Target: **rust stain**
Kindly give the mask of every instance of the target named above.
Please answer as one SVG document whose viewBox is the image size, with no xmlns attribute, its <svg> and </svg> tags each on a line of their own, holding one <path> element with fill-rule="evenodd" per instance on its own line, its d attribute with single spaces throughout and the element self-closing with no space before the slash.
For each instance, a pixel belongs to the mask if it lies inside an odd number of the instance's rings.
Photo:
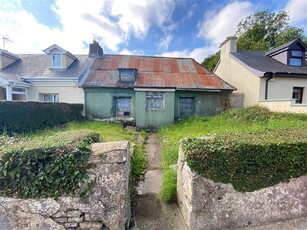
<svg viewBox="0 0 307 230">
<path fill-rule="evenodd" d="M 92 67 L 92 69 L 83 86 L 124 87 L 119 83 L 118 68 L 122 68 L 137 69 L 137 80 L 133 87 L 171 87 L 185 89 L 183 88 L 192 89 L 233 89 L 233 87 L 224 82 L 216 75 L 209 72 L 193 59 L 187 58 L 149 57 L 145 56 L 119 55 L 104 55 L 103 58 L 96 59 Z"/>
</svg>

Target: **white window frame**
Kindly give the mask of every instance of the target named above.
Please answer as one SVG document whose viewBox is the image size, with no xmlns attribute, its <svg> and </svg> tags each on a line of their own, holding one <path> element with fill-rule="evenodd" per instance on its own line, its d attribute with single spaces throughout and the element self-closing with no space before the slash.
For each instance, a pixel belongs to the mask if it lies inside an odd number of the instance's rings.
<svg viewBox="0 0 307 230">
<path fill-rule="evenodd" d="M 43 93 L 42 95 L 41 93 L 42 99 L 42 101 L 45 102 L 59 102 L 59 94 L 55 93 Z M 51 96 L 51 100 L 45 100 L 45 96 Z"/>
<path fill-rule="evenodd" d="M 62 54 L 60 53 L 51 53 L 51 64 L 52 68 L 57 69 L 61 69 L 62 67 Z M 54 57 L 57 56 L 60 58 L 60 64 L 58 65 L 54 65 Z"/>
<path fill-rule="evenodd" d="M 164 92 L 160 92 L 151 91 L 147 92 L 146 93 L 146 110 L 164 110 L 165 106 L 165 96 Z M 161 105 L 160 107 L 154 106 L 156 105 L 155 101 L 157 100 L 163 100 L 161 101 Z M 153 100 L 153 102 L 151 103 L 149 103 L 149 100 Z M 162 99 L 158 98 L 162 96 Z"/>
<path fill-rule="evenodd" d="M 10 92 L 10 96 L 9 98 L 13 101 L 27 101 L 27 89 L 22 87 L 14 86 L 12 87 L 10 87 L 9 94 Z M 13 100 L 13 95 L 21 95 L 25 98 L 22 100 Z"/>
</svg>

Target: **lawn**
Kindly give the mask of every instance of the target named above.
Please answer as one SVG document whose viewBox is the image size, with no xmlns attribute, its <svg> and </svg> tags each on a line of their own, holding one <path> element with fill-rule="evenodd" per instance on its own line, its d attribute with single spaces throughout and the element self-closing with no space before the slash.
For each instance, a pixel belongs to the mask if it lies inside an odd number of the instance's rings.
<svg viewBox="0 0 307 230">
<path fill-rule="evenodd" d="M 232 110 L 213 117 L 207 117 L 191 118 L 182 120 L 173 125 L 160 128 L 158 134 L 161 141 L 163 158 L 163 183 L 161 193 L 161 197 L 164 201 L 169 202 L 176 200 L 176 173 L 174 165 L 177 163 L 179 142 L 182 138 L 184 138 L 204 136 L 212 134 L 219 134 L 228 132 L 257 131 L 295 129 L 306 129 L 306 140 L 307 138 L 307 115 L 299 114 L 275 113 L 271 112 L 264 108 L 258 107 L 252 107 L 242 110 Z"/>
</svg>

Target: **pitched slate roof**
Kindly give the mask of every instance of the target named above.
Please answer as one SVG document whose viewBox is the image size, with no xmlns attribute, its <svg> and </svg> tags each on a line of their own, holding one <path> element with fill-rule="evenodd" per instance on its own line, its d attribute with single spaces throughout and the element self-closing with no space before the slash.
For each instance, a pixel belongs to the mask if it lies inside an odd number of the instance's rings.
<svg viewBox="0 0 307 230">
<path fill-rule="evenodd" d="M 205 90 L 234 90 L 235 88 L 224 81 L 216 75 L 210 72 L 209 72 L 193 59 L 189 58 L 173 58 L 163 57 L 143 56 L 121 55 L 103 55 L 103 58 L 97 58 L 93 64 L 89 73 L 82 87 L 129 87 L 140 88 L 144 87 L 153 88 L 171 88 L 182 89 Z M 128 84 L 124 84 L 119 81 L 119 74 L 118 69 L 137 69 L 137 77 L 134 85 Z"/>
<path fill-rule="evenodd" d="M 304 66 L 300 67 L 288 66 L 272 58 L 266 56 L 264 51 L 239 51 L 237 52 L 232 52 L 231 55 L 249 68 L 253 71 L 259 76 L 263 76 L 264 73 L 269 72 L 282 73 L 291 74 L 306 75 L 307 77 L 307 69 L 306 62 Z"/>
<path fill-rule="evenodd" d="M 22 55 L 18 55 L 21 59 L 16 61 L 16 62 L 1 70 L 0 71 L 0 76 L 6 79 L 12 78 L 12 77 L 20 79 L 25 78 L 55 78 L 59 77 L 62 78 L 80 77 L 91 63 L 91 59 L 86 56 L 88 55 L 75 55 L 78 59 L 73 63 L 66 69 L 49 69 L 49 61 L 50 57 L 45 54 L 24 54 Z"/>
</svg>

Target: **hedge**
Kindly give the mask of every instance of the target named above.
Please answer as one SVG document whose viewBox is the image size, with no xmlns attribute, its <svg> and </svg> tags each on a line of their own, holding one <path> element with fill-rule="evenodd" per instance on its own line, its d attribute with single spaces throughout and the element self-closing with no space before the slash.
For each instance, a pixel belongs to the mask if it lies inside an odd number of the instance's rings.
<svg viewBox="0 0 307 230">
<path fill-rule="evenodd" d="M 78 194 L 81 196 L 85 195 L 90 189 L 90 183 L 86 171 L 89 166 L 87 162 L 91 152 L 89 143 L 98 141 L 99 137 L 98 134 L 87 131 L 68 131 L 40 140 L 26 140 L 16 145 L 9 145 L 4 149 L 0 155 L 0 196 L 5 196 L 25 198 L 57 197 L 61 195 L 73 195 Z"/>
<path fill-rule="evenodd" d="M 4 101 L 0 101 L 0 134 L 4 133 L 10 135 L 14 133 L 25 133 L 48 127 L 55 127 L 53 126 L 64 124 L 70 121 L 82 119 L 83 104 L 52 103 L 40 102 L 20 102 Z"/>
<path fill-rule="evenodd" d="M 197 173 L 202 176 L 216 182 L 231 183 L 236 190 L 242 192 L 252 191 L 271 186 L 281 182 L 307 174 L 307 130 L 290 130 L 258 132 L 230 133 L 216 135 L 212 137 L 201 139 L 187 139 L 183 141 L 183 148 L 188 165 Z"/>
</svg>

